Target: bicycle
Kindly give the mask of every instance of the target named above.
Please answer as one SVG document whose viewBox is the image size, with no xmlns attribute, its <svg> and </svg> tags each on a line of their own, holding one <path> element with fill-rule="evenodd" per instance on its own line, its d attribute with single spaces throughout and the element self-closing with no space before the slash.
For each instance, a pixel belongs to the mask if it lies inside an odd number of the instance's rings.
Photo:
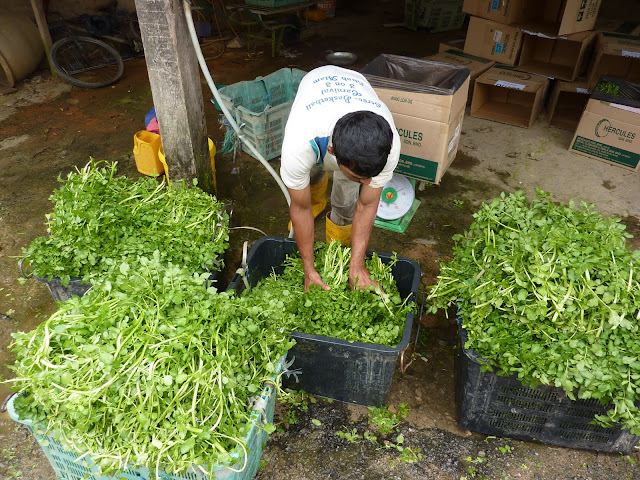
<svg viewBox="0 0 640 480">
<path fill-rule="evenodd" d="M 117 11 L 117 0 L 108 6 L 105 13 L 101 15 L 83 15 L 70 19 L 61 18 L 50 24 L 50 30 L 55 34 L 56 29 L 62 31 L 63 36 L 52 45 L 49 55 L 51 67 L 63 79 L 73 85 L 85 88 L 98 88 L 115 84 L 124 74 L 124 61 L 120 52 L 105 40 L 118 43 L 131 48 L 135 53 L 143 52 L 139 29 L 133 15 Z"/>
</svg>

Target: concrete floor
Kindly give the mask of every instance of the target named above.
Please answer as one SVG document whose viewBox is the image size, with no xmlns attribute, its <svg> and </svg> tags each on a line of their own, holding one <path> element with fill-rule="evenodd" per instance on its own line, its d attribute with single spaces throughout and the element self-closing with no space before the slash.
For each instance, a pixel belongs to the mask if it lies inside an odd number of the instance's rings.
<svg viewBox="0 0 640 480">
<path fill-rule="evenodd" d="M 288 427 L 284 420 L 289 406 L 278 405 L 277 416 L 282 430 L 272 436 L 264 453 L 259 479 L 361 479 L 403 478 L 460 480 L 474 478 L 499 479 L 640 479 L 640 453 L 625 456 L 547 446 L 529 442 L 491 438 L 457 428 L 454 398 L 455 327 L 440 318 L 423 318 L 417 358 L 404 375 L 396 370 L 388 402 L 392 410 L 401 402 L 409 403 L 411 411 L 402 429 L 407 444 L 424 455 L 417 464 L 401 463 L 393 452 L 342 441 L 334 434 L 344 426 L 361 428 L 368 409 L 320 400 L 297 412 L 298 422 Z M 12 354 L 8 348 L 11 332 L 31 329 L 57 308 L 44 285 L 32 280 L 20 285 L 17 258 L 32 239 L 45 233 L 44 216 L 51 208 L 48 197 L 58 185 L 56 178 L 87 162 L 89 157 L 118 161 L 120 173 L 137 176 L 132 153 L 134 132 L 144 128 L 143 117 L 153 104 L 143 59 L 126 62 L 124 78 L 115 86 L 93 91 L 69 87 L 42 69 L 0 97 L 0 365 L 0 374 L 9 377 Z M 640 233 L 640 174 L 567 152 L 572 133 L 547 127 L 544 112 L 532 128 L 524 129 L 466 116 L 458 154 L 440 185 L 416 191 L 422 204 L 404 236 L 375 228 L 369 248 L 415 258 L 422 266 L 424 286 L 434 284 L 438 271 L 436 260 L 451 254 L 451 235 L 464 231 L 479 205 L 501 193 L 522 189 L 530 196 L 537 187 L 549 191 L 556 201 L 584 200 L 606 215 L 620 217 L 634 236 Z M 336 18 L 308 26 L 299 42 L 287 49 L 284 56 L 272 60 L 267 53 L 248 54 L 244 49 L 222 51 L 217 41 L 204 47 L 215 83 L 228 84 L 270 73 L 286 65 L 308 70 L 322 64 L 325 51 L 351 50 L 359 55 L 356 71 L 381 52 L 420 57 L 435 53 L 439 41 L 457 37 L 460 32 L 432 35 L 384 25 L 402 22 L 402 9 L 390 1 L 378 1 L 374 12 L 362 1 L 344 7 Z M 287 204 L 272 178 L 248 154 L 216 156 L 219 197 L 235 201 L 234 225 L 253 226 L 273 235 L 286 235 Z M 6 413 L 0 413 L 0 479 L 53 480 L 53 473 L 37 445 L 23 428 L 17 428 Z M 232 231 L 226 279 L 239 262 L 242 243 L 260 238 L 253 230 Z M 209 134 L 219 147 L 224 134 L 203 82 Z M 324 239 L 323 222 L 317 219 L 316 239 Z M 8 395 L 7 387 L 0 384 L 0 400 Z M 315 426 L 313 419 L 321 420 L 322 427 Z M 279 160 L 271 162 L 278 171 Z"/>
</svg>

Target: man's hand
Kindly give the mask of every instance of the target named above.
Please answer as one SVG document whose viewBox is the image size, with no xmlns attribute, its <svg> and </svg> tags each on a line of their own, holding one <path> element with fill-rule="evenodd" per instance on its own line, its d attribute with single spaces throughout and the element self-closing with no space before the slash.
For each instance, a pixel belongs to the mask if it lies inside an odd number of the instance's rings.
<svg viewBox="0 0 640 480">
<path fill-rule="evenodd" d="M 384 294 L 378 282 L 371 279 L 370 273 L 365 266 L 365 260 L 366 248 L 371 234 L 381 192 L 383 188 L 372 188 L 367 185 L 363 185 L 357 202 L 354 214 L 352 228 L 352 242 L 351 261 L 349 275 L 349 283 L 352 290 L 356 288 L 365 290 L 373 286 L 378 294 Z"/>
<path fill-rule="evenodd" d="M 329 290 L 330 287 L 324 283 L 314 266 L 314 219 L 312 211 L 310 193 L 310 187 L 308 186 L 302 190 L 289 190 L 291 200 L 290 211 L 291 220 L 294 228 L 295 238 L 302 261 L 305 275 L 304 292 L 308 292 L 310 285 L 318 285 L 325 290 Z"/>
<path fill-rule="evenodd" d="M 356 288 L 364 290 L 372 286 L 376 288 L 376 293 L 381 294 L 385 294 L 377 281 L 371 279 L 370 271 L 368 271 L 365 266 L 353 268 L 353 264 L 349 272 L 349 284 L 351 289 L 353 290 Z"/>
<path fill-rule="evenodd" d="M 308 292 L 311 285 L 316 285 L 320 286 L 323 290 L 330 290 L 329 286 L 323 282 L 321 277 L 315 269 L 307 274 L 305 271 L 305 276 L 304 293 Z"/>
</svg>

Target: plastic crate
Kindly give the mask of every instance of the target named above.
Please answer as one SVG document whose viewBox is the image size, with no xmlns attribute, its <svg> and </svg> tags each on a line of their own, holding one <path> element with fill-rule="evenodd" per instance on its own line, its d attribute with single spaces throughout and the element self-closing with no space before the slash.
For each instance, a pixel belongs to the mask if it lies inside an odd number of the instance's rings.
<svg viewBox="0 0 640 480">
<path fill-rule="evenodd" d="M 54 276 L 50 280 L 38 276 L 34 274 L 34 278 L 43 283 L 45 283 L 53 299 L 57 302 L 65 302 L 75 295 L 81 297 L 87 293 L 87 292 L 92 286 L 91 284 L 82 282 L 82 279 L 75 277 L 71 277 L 68 286 L 63 286 L 60 278 Z M 221 278 L 222 274 L 222 270 L 213 270 L 208 280 L 217 288 L 219 287 L 217 283 Z M 226 256 L 226 251 L 218 258 L 222 258 L 223 263 Z"/>
<path fill-rule="evenodd" d="M 406 318 L 401 342 L 395 347 L 369 343 L 351 342 L 324 336 L 298 332 L 290 332 L 297 344 L 288 352 L 287 358 L 294 361 L 290 369 L 300 369 L 299 383 L 291 376 L 282 379 L 284 387 L 305 391 L 312 394 L 345 402 L 378 407 L 386 404 L 392 378 L 400 352 L 409 344 L 414 314 L 410 312 Z M 248 254 L 246 275 L 250 285 L 256 285 L 259 280 L 270 275 L 273 270 L 278 275 L 283 269 L 282 265 L 287 256 L 297 251 L 297 246 L 294 240 L 280 237 L 263 237 L 255 243 Z M 420 266 L 413 260 L 397 256 L 397 263 L 393 268 L 392 272 L 402 298 L 411 295 L 411 300 L 415 301 L 419 285 L 421 273 Z M 240 275 L 236 273 L 228 289 L 241 291 L 244 285 Z M 381 260 L 385 263 L 391 262 L 391 254 L 377 253 Z"/>
<path fill-rule="evenodd" d="M 256 148 L 266 160 L 270 160 L 280 155 L 284 136 L 284 132 L 291 108 L 291 103 L 278 106 L 257 114 L 241 108 L 238 109 L 236 119 L 240 125 L 243 125 L 242 130 L 250 139 Z M 253 155 L 249 148 L 243 142 L 242 147 L 245 152 Z"/>
<path fill-rule="evenodd" d="M 35 433 L 31 420 L 26 418 L 20 418 L 14 408 L 13 403 L 17 396 L 13 396 L 7 404 L 7 411 L 13 420 L 28 427 L 42 449 L 59 480 L 147 480 L 156 477 L 151 475 L 148 468 L 139 468 L 126 470 L 113 476 L 104 476 L 99 474 L 97 466 L 92 462 L 89 456 L 85 456 L 81 462 L 74 462 L 80 455 L 74 452 L 68 451 L 51 435 L 42 435 Z M 213 475 L 205 475 L 200 470 L 195 468 L 179 475 L 160 471 L 159 480 L 251 480 L 257 473 L 263 449 L 266 444 L 268 435 L 261 425 L 261 412 L 253 411 L 250 418 L 251 428 L 245 439 L 248 453 L 246 465 L 242 471 L 236 472 L 221 465 L 215 466 L 212 470 Z M 268 385 L 262 393 L 262 398 L 267 401 L 265 412 L 267 422 L 273 422 L 276 398 L 276 393 L 273 385 Z M 234 469 L 239 470 L 242 466 L 243 457 L 235 453 L 231 456 L 239 459 L 238 463 L 233 465 Z M 284 357 L 277 366 L 282 370 L 284 361 Z"/>
<path fill-rule="evenodd" d="M 280 7 L 284 6 L 293 5 L 306 2 L 308 0 L 245 0 L 245 5 L 251 5 L 267 7 Z"/>
<path fill-rule="evenodd" d="M 92 285 L 88 283 L 83 283 L 81 279 L 73 277 L 71 278 L 68 286 L 63 286 L 59 277 L 54 277 L 50 280 L 33 275 L 39 281 L 45 283 L 53 299 L 58 302 L 64 302 L 70 299 L 73 295 L 82 296 L 90 289 Z"/>
<path fill-rule="evenodd" d="M 565 447 L 627 454 L 633 451 L 640 438 L 619 427 L 604 427 L 593 423 L 595 415 L 606 413 L 610 408 L 602 405 L 597 399 L 584 399 L 570 400 L 561 388 L 540 385 L 533 389 L 522 384 L 516 375 L 498 376 L 495 372 L 481 372 L 482 358 L 471 350 L 464 348 L 467 338 L 465 330 L 460 326 L 460 346 L 456 360 L 456 397 L 458 424 L 461 429 L 474 431 L 486 435 L 500 436 Z"/>
<path fill-rule="evenodd" d="M 447 0 L 443 1 L 429 0 L 405 0 L 405 12 L 404 23 L 408 28 L 415 29 L 426 29 L 433 33 L 441 32 L 460 29 L 466 19 L 466 15 L 462 10 L 463 0 Z"/>
<path fill-rule="evenodd" d="M 423 18 L 418 20 L 418 26 L 428 29 L 431 33 L 435 33 L 460 29 L 466 19 L 466 15 L 462 10 L 462 6 L 463 2 L 459 0 L 444 2 L 433 2 L 428 9 L 425 9 L 425 13 Z"/>
<path fill-rule="evenodd" d="M 405 0 L 404 7 L 404 17 L 403 22 L 405 27 L 416 31 L 416 19 L 415 15 L 416 11 L 416 0 Z"/>
<path fill-rule="evenodd" d="M 220 88 L 219 93 L 224 104 L 234 116 L 238 107 L 254 113 L 261 113 L 269 108 L 288 103 L 293 101 L 299 85 L 306 72 L 293 68 L 282 68 L 264 77 L 259 76 L 250 81 L 243 81 Z"/>
<path fill-rule="evenodd" d="M 219 91 L 222 100 L 231 113 L 242 130 L 252 141 L 258 151 L 268 160 L 272 159 L 280 155 L 287 120 L 299 85 L 306 72 L 296 69 L 284 68 L 264 77 L 258 77 L 252 81 L 245 81 L 223 87 Z M 243 151 L 252 155 L 254 154 L 243 143 Z"/>
<path fill-rule="evenodd" d="M 640 84 L 627 81 L 622 79 L 605 76 L 601 76 L 596 87 L 590 92 L 590 98 L 596 99 L 601 101 L 623 105 L 634 108 L 640 108 Z M 617 94 L 608 93 L 597 89 L 600 84 L 610 84 L 618 88 Z"/>
</svg>

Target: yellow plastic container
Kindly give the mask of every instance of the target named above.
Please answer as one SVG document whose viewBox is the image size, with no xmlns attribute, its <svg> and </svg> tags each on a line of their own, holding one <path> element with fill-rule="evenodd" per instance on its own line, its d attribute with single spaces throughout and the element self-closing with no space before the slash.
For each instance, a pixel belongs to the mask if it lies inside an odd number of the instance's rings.
<svg viewBox="0 0 640 480">
<path fill-rule="evenodd" d="M 169 170 L 167 165 L 163 147 L 161 144 L 158 153 L 160 163 L 161 162 L 165 176 L 166 182 L 168 186 L 169 183 Z"/>
<path fill-rule="evenodd" d="M 208 143 L 210 159 L 211 166 L 213 178 L 214 189 L 216 196 L 217 194 L 217 184 L 216 175 L 215 160 L 216 148 L 213 142 L 209 137 L 208 139 Z"/>
<path fill-rule="evenodd" d="M 217 194 L 217 185 L 215 163 L 215 159 L 216 149 L 215 145 L 212 140 L 208 137 L 208 144 L 210 160 L 213 178 L 214 188 L 215 193 Z M 158 153 L 159 161 L 163 166 L 163 170 L 166 178 L 167 184 L 169 183 L 169 177 L 168 168 L 164 152 L 162 145 L 160 145 Z"/>
<path fill-rule="evenodd" d="M 133 152 L 136 165 L 138 171 L 145 175 L 158 176 L 165 172 L 164 165 L 160 160 L 159 155 L 159 151 L 161 147 L 161 140 L 160 135 L 146 130 L 142 130 L 137 132 L 134 136 L 134 145 Z"/>
</svg>

